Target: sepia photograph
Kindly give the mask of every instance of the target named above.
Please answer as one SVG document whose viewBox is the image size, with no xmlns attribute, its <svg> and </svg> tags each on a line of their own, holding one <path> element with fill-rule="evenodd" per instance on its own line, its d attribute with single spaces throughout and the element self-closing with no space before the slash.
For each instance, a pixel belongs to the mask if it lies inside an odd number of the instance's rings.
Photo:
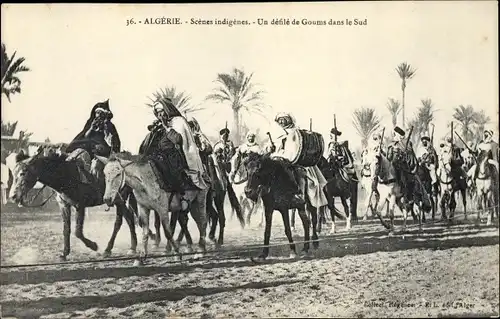
<svg viewBox="0 0 500 319">
<path fill-rule="evenodd" d="M 0 318 L 340 318 L 498 317 L 500 313 L 498 5 L 496 1 L 320 1 L 314 2 L 131 4 L 87 3 L 1 4 L 1 88 Z"/>
</svg>

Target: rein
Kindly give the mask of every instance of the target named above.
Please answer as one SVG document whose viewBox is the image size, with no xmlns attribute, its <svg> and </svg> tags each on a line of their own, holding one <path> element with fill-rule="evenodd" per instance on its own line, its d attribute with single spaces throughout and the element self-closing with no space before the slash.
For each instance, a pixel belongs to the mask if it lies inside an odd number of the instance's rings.
<svg viewBox="0 0 500 319">
<path fill-rule="evenodd" d="M 21 199 L 21 203 L 20 204 L 24 207 L 31 208 L 35 208 L 44 206 L 56 193 L 54 190 L 51 195 L 39 205 L 26 205 L 24 201 L 24 195 Z M 34 198 L 35 200 L 41 192 L 45 189 L 46 185 L 42 185 L 44 186 L 39 190 Z"/>
</svg>

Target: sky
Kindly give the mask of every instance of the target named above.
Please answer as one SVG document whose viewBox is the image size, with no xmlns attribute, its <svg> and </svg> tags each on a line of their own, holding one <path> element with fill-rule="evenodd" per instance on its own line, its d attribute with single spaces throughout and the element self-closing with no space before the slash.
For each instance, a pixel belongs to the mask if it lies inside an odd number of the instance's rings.
<svg viewBox="0 0 500 319">
<path fill-rule="evenodd" d="M 389 98 L 401 99 L 401 82 L 395 70 L 399 63 L 406 61 L 417 69 L 415 77 L 408 82 L 406 93 L 406 114 L 408 120 L 421 104 L 421 99 L 431 98 L 435 106 L 436 137 L 444 135 L 452 118 L 453 108 L 461 104 L 484 110 L 492 119 L 491 128 L 498 132 L 498 10 L 496 1 L 449 1 L 445 2 L 362 2 L 263 4 L 115 5 L 84 4 L 1 5 L 1 37 L 10 55 L 15 49 L 33 71 L 21 74 L 22 93 L 11 97 L 11 104 L 2 95 L 2 120 L 19 122 L 18 127 L 33 132 L 34 141 L 69 142 L 83 127 L 94 104 L 109 98 L 115 124 L 121 137 L 123 149 L 136 152 L 147 131 L 146 127 L 154 119 L 151 110 L 145 105 L 154 91 L 172 85 L 190 94 L 194 103 L 203 105 L 207 110 L 194 115 L 208 135 L 216 136 L 227 120 L 231 128 L 232 114 L 229 105 L 203 101 L 214 90 L 217 73 L 229 72 L 236 66 L 252 74 L 255 84 L 266 92 L 262 101 L 271 107 L 267 114 L 271 122 L 277 112 L 291 111 L 301 127 L 308 128 L 311 117 L 314 130 L 324 134 L 326 140 L 336 114 L 338 128 L 354 147 L 361 142 L 352 124 L 352 112 L 359 107 L 374 107 L 388 129 L 392 128 L 390 115 L 385 107 Z M 235 19 L 250 20 L 280 18 L 318 20 L 367 20 L 366 26 L 268 25 L 261 26 L 189 25 L 191 19 Z M 126 19 L 142 20 L 149 17 L 176 17 L 188 22 L 181 25 L 126 25 Z M 250 117 L 248 126 L 266 130 L 268 124 L 259 117 Z"/>
</svg>

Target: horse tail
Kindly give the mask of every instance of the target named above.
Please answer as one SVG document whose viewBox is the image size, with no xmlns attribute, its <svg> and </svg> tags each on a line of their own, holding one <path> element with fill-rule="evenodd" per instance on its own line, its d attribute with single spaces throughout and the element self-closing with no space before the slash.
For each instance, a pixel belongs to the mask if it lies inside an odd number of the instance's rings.
<svg viewBox="0 0 500 319">
<path fill-rule="evenodd" d="M 230 203 L 232 208 L 236 213 L 238 219 L 243 228 L 245 226 L 245 222 L 243 212 L 240 204 L 232 186 L 229 182 L 227 186 L 227 191 Z"/>
</svg>

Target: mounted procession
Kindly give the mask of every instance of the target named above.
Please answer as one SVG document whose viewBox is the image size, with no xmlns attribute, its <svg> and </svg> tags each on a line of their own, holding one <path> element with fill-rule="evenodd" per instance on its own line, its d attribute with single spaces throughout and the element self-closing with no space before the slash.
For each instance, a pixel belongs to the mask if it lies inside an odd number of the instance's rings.
<svg viewBox="0 0 500 319">
<path fill-rule="evenodd" d="M 160 244 L 161 227 L 167 240 L 166 250 L 181 256 L 181 242 L 185 236 L 188 251 L 193 252 L 193 243 L 188 227 L 188 214 L 195 220 L 200 235 L 198 245 L 201 253 L 206 252 L 206 234 L 209 227 L 209 238 L 218 247 L 224 244 L 226 217 L 224 204 L 226 196 L 242 227 L 249 222 L 254 210 L 261 208 L 265 222 L 264 247 L 257 260 L 268 258 L 273 212 L 278 210 L 281 214 L 292 257 L 297 255 L 291 227 L 290 211 L 298 211 L 304 230 L 303 254 L 309 255 L 311 242 L 314 248 L 319 247 L 319 236 L 326 209 L 330 211 L 332 226 L 331 233 L 335 233 L 335 216 L 346 220 L 346 231 L 358 220 L 358 183 L 365 192 L 364 221 L 370 210 L 391 233 L 394 229 L 394 212 L 397 205 L 403 216 L 403 232 L 410 212 L 421 230 L 427 213 L 431 213 L 433 221 L 438 210 L 444 220 L 454 219 L 456 206 L 455 193 L 461 194 L 465 218 L 467 218 L 467 198 L 477 201 L 478 219 L 481 210 L 489 211 L 487 224 L 491 223 L 495 212 L 498 219 L 498 144 L 492 140 L 493 130 L 484 129 L 484 138 L 476 145 L 466 144 L 451 124 L 451 132 L 434 148 L 434 125 L 430 133 L 420 136 L 423 153 L 417 157 L 412 141 L 413 126 L 407 131 L 397 126 L 391 132 L 390 142 L 384 145 L 386 129 L 372 134 L 360 155 L 361 165 L 359 171 L 348 141 L 338 141 L 342 134 L 337 125 L 335 114 L 329 142 L 312 129 L 312 119 L 309 129 L 300 129 L 292 113 L 277 113 L 273 122 L 283 134 L 274 137 L 268 132 L 266 142 L 260 145 L 255 132 L 248 132 L 245 143 L 235 147 L 227 125 L 220 130 L 220 139 L 214 145 L 208 140 L 197 119 L 184 117 L 171 100 L 158 100 L 152 107 L 156 120 L 147 127 L 147 133 L 136 155 L 121 151 L 120 137 L 112 121 L 113 117 L 108 100 L 95 104 L 83 129 L 71 142 L 65 152 L 46 155 L 40 153 L 31 157 L 17 153 L 10 198 L 20 205 L 25 205 L 26 194 L 39 182 L 53 189 L 62 212 L 64 245 L 60 258 L 66 259 L 70 252 L 71 208 L 76 210 L 75 235 L 91 250 L 98 251 L 98 245 L 83 234 L 85 208 L 104 205 L 116 207 L 116 220 L 112 234 L 104 253 L 110 255 L 124 217 L 129 227 L 131 239 L 129 254 L 136 254 L 137 247 L 136 222 L 142 227 L 142 248 L 138 262 L 142 264 L 148 254 L 148 240 L 153 239 L 155 247 Z M 150 211 L 155 215 L 155 233 L 149 229 Z M 344 211 L 335 208 L 335 198 L 340 198 Z M 173 238 L 177 222 L 181 229 L 177 239 Z M 459 138 L 464 148 L 457 147 L 453 135 Z M 219 235 L 214 236 L 219 224 Z"/>
</svg>

